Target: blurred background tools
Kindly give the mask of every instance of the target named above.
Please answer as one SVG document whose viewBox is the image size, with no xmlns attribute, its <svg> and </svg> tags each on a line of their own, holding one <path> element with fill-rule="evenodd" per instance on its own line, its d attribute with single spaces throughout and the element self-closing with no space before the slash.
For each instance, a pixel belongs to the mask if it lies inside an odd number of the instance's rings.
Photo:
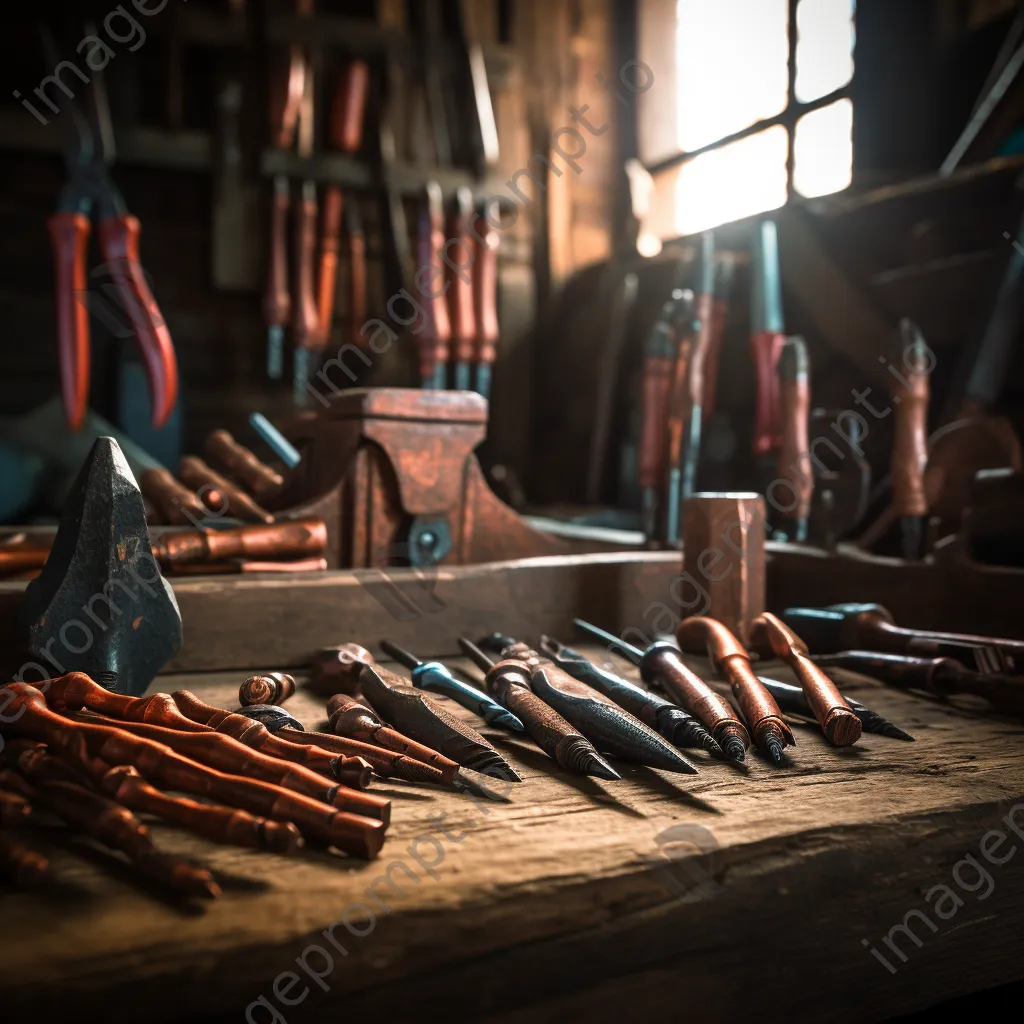
<svg viewBox="0 0 1024 1024">
<path fill-rule="evenodd" d="M 152 424 L 157 430 L 167 422 L 178 398 L 178 367 L 170 333 L 151 292 L 150 283 L 139 258 L 140 221 L 128 211 L 123 198 L 109 175 L 114 158 L 114 138 L 102 75 L 97 75 L 81 100 L 71 94 L 62 122 L 67 180 L 61 192 L 57 211 L 49 218 L 48 225 L 54 258 L 58 348 L 64 409 L 70 430 L 81 428 L 88 407 L 91 367 L 89 308 L 88 244 L 93 216 L 98 221 L 103 273 L 109 276 L 122 312 L 127 316 L 146 367 L 150 388 Z M 43 30 L 43 46 L 49 67 L 61 66 L 56 44 L 48 30 Z"/>
</svg>

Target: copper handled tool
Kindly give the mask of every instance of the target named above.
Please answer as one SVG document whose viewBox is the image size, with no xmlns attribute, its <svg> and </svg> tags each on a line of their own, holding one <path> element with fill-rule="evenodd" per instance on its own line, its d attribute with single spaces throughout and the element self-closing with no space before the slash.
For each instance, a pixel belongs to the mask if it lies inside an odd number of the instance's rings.
<svg viewBox="0 0 1024 1024">
<path fill-rule="evenodd" d="M 12 714 L 24 710 L 17 720 L 17 733 L 58 748 L 79 749 L 82 743 L 94 755 L 112 764 L 141 765 L 146 778 L 169 789 L 209 797 L 215 801 L 237 806 L 254 814 L 294 823 L 306 838 L 335 845 L 343 851 L 370 859 L 378 854 L 384 838 L 385 827 L 382 821 L 345 813 L 316 800 L 274 785 L 216 771 L 175 753 L 164 745 L 126 732 L 112 726 L 70 721 L 48 709 L 43 693 L 25 683 L 11 683 L 8 688 L 16 695 L 8 707 Z"/>
<path fill-rule="evenodd" d="M 681 482 L 690 408 L 689 395 L 687 390 L 696 330 L 699 325 L 694 321 L 694 293 L 687 289 L 673 308 L 672 333 L 675 344 L 674 359 L 667 408 L 664 474 L 663 478 L 665 515 L 664 538 L 668 545 L 678 544 L 682 501 Z"/>
<path fill-rule="evenodd" d="M 189 896 L 217 898 L 222 892 L 210 873 L 187 862 L 160 852 L 152 841 L 148 830 L 128 808 L 69 778 L 63 766 L 52 758 L 34 756 L 34 750 L 28 749 L 17 758 L 18 769 L 25 775 L 35 795 L 33 799 L 68 824 L 108 847 L 123 853 L 137 872 L 164 887 Z"/>
<path fill-rule="evenodd" d="M 289 283 L 287 234 L 290 204 L 289 182 L 285 175 L 279 175 L 274 179 L 270 221 L 270 237 L 267 286 L 264 302 L 264 313 L 268 328 L 267 373 L 274 380 L 283 376 L 284 356 L 284 329 L 290 323 L 292 310 Z M 270 121 L 271 143 L 275 148 L 286 150 L 293 146 L 305 88 L 307 64 L 300 46 L 290 46 L 272 76 L 270 88 Z"/>
<path fill-rule="evenodd" d="M 382 650 L 410 671 L 413 686 L 443 695 L 482 718 L 489 725 L 502 727 L 514 732 L 524 732 L 523 723 L 513 714 L 479 689 L 453 677 L 451 673 L 444 665 L 437 661 L 425 662 L 390 641 L 384 640 L 379 643 Z"/>
<path fill-rule="evenodd" d="M 751 666 L 750 658 L 741 643 L 721 622 L 705 617 L 693 617 L 682 620 L 676 630 L 677 641 L 684 652 L 696 654 L 707 654 L 715 669 L 729 681 L 735 698 L 758 747 L 770 756 L 777 766 L 784 764 L 784 746 L 795 745 L 795 739 L 790 728 L 783 718 L 781 710 L 769 691 L 759 682 Z"/>
<path fill-rule="evenodd" d="M 250 676 L 239 687 L 239 702 L 241 706 L 262 705 L 280 705 L 295 693 L 296 687 L 294 678 L 290 675 L 278 672 L 272 672 Z"/>
<path fill-rule="evenodd" d="M 677 747 L 701 749 L 722 757 L 722 751 L 710 733 L 691 715 L 679 706 L 592 662 L 580 653 L 547 636 L 542 636 L 540 649 L 556 666 L 606 696 L 653 728 Z"/>
<path fill-rule="evenodd" d="M 679 704 L 700 720 L 712 734 L 726 756 L 741 764 L 745 759 L 745 751 L 750 743 L 749 734 L 733 707 L 722 697 L 713 690 L 681 660 L 679 648 L 666 641 L 656 642 L 643 651 L 608 632 L 580 619 L 574 619 L 574 625 L 584 632 L 608 644 L 608 649 L 619 651 L 640 668 L 642 677 L 647 683 L 660 686 Z"/>
<path fill-rule="evenodd" d="M 233 517 L 247 522 L 269 524 L 275 522 L 275 517 L 261 506 L 242 489 L 213 469 L 198 457 L 185 455 L 180 460 L 178 473 L 184 483 L 198 491 L 204 489 L 212 499 L 206 504 L 221 514 L 227 514 Z M 220 503 L 214 499 L 214 493 L 221 498 Z"/>
<path fill-rule="evenodd" d="M 163 564 L 175 565 L 185 563 L 215 562 L 235 558 L 264 559 L 283 559 L 321 556 L 326 547 L 327 539 L 326 526 L 322 520 L 308 519 L 276 523 L 271 525 L 253 525 L 219 530 L 166 532 L 153 541 L 153 554 Z"/>
<path fill-rule="evenodd" d="M 786 714 L 799 716 L 814 720 L 814 714 L 802 688 L 759 674 L 758 679 L 769 691 Z M 844 698 L 861 721 L 864 732 L 907 741 L 915 741 L 913 737 L 858 701 L 844 694 Z"/>
<path fill-rule="evenodd" d="M 207 436 L 205 446 L 207 454 L 223 467 L 230 477 L 251 492 L 256 499 L 261 499 L 278 490 L 284 485 L 284 478 L 276 471 L 264 463 L 250 450 L 236 441 L 226 430 L 216 430 Z"/>
<path fill-rule="evenodd" d="M 549 659 L 543 657 L 536 651 L 510 637 L 495 633 L 484 638 L 480 644 L 500 653 L 503 658 L 517 660 L 530 669 L 532 691 L 564 717 L 598 747 L 613 756 L 663 770 L 687 774 L 696 774 L 696 770 L 676 749 L 642 721 L 599 692 L 560 669 Z"/>
<path fill-rule="evenodd" d="M 801 542 L 807 541 L 808 521 L 814 489 L 814 478 L 809 448 L 808 431 L 810 404 L 809 363 L 805 341 L 799 337 L 790 337 L 784 344 L 778 365 L 782 441 L 778 457 L 778 479 L 788 483 L 792 494 L 793 507 L 782 515 L 787 524 L 783 529 L 786 538 Z"/>
<path fill-rule="evenodd" d="M 862 732 L 861 722 L 828 676 L 810 660 L 806 645 L 788 626 L 771 613 L 764 612 L 751 623 L 751 645 L 759 654 L 773 655 L 788 663 L 799 680 L 816 719 L 830 742 L 837 746 L 847 746 L 856 743 Z"/>
<path fill-rule="evenodd" d="M 329 141 L 334 148 L 349 156 L 354 155 L 361 149 L 365 108 L 369 84 L 369 66 L 363 60 L 353 60 L 348 63 L 339 77 L 329 116 Z M 343 199 L 341 187 L 333 184 L 324 188 L 320 246 L 320 262 L 318 278 L 318 310 L 320 323 L 326 339 L 330 336 L 336 291 L 336 280 Z"/>
<path fill-rule="evenodd" d="M 183 525 L 189 523 L 196 525 L 203 519 L 207 517 L 210 510 L 216 508 L 215 503 L 205 506 L 195 493 L 177 480 L 168 470 L 161 468 L 150 468 L 143 471 L 140 477 L 139 484 L 141 492 L 162 514 L 164 520 L 170 523 Z"/>
<path fill-rule="evenodd" d="M 363 228 L 358 201 L 354 199 L 346 204 L 344 220 L 349 270 L 348 341 L 359 348 L 367 348 L 369 338 L 361 332 L 366 320 L 367 286 L 367 266 L 365 233 Z"/>
<path fill-rule="evenodd" d="M 449 300 L 453 355 L 455 363 L 454 385 L 456 390 L 469 390 L 471 386 L 471 372 L 474 356 L 477 334 L 472 263 L 475 252 L 473 238 L 474 205 L 471 190 L 462 186 L 456 192 L 454 209 L 449 227 L 449 238 L 458 240 L 460 252 L 467 254 L 466 258 L 451 269 Z"/>
<path fill-rule="evenodd" d="M 423 289 L 426 322 L 417 337 L 420 377 L 423 388 L 445 389 L 447 381 L 447 366 L 450 357 L 451 327 L 446 296 L 451 286 L 445 276 L 445 267 L 439 255 L 445 243 L 443 197 L 440 185 L 432 180 L 426 185 L 417 228 L 416 246 L 417 264 L 429 278 L 429 285 Z"/>
<path fill-rule="evenodd" d="M 4 877 L 20 887 L 36 887 L 48 882 L 52 878 L 49 860 L 39 852 L 28 845 L 0 831 L 0 877 Z"/>
<path fill-rule="evenodd" d="M 1024 663 L 1024 641 L 975 635 L 912 629 L 896 625 L 892 614 L 881 605 L 851 603 L 818 608 L 787 608 L 781 616 L 786 623 L 808 638 L 808 645 L 815 654 L 827 654 L 856 649 L 933 658 L 952 658 L 978 673 L 1013 672 Z"/>
<path fill-rule="evenodd" d="M 476 219 L 475 260 L 473 268 L 474 314 L 476 333 L 475 363 L 476 369 L 476 391 L 486 398 L 490 397 L 493 365 L 496 359 L 499 331 L 497 304 L 499 233 L 482 212 Z"/>
<path fill-rule="evenodd" d="M 893 512 L 900 517 L 904 558 L 916 560 L 922 558 L 925 537 L 924 522 L 929 508 L 923 480 L 928 458 L 927 422 L 930 392 L 928 348 L 920 331 L 908 318 L 900 321 L 899 344 L 899 359 L 894 359 L 888 368 L 894 377 L 891 394 L 895 415 L 892 463 Z"/>
<path fill-rule="evenodd" d="M 452 783 L 459 775 L 459 765 L 436 751 L 407 737 L 384 724 L 374 711 L 347 694 L 337 693 L 327 703 L 327 711 L 332 730 L 339 736 L 372 744 L 414 759 L 439 770 L 445 783 Z"/>
<path fill-rule="evenodd" d="M 484 737 L 402 679 L 383 668 L 363 665 L 360 678 L 364 696 L 378 713 L 395 728 L 468 768 L 517 782 L 521 780 L 510 764 Z"/>
<path fill-rule="evenodd" d="M 774 221 L 767 219 L 756 225 L 751 251 L 751 272 L 750 345 L 755 374 L 755 411 L 753 449 L 755 457 L 763 458 L 775 452 L 781 444 L 777 366 L 785 340 L 777 230 Z"/>
<path fill-rule="evenodd" d="M 677 304 L 685 300 L 683 290 L 676 289 L 672 299 L 665 303 L 646 340 L 642 374 L 641 424 L 637 455 L 638 465 L 638 482 L 642 492 L 643 514 L 643 529 L 650 542 L 655 538 L 658 525 L 658 498 L 659 488 L 665 474 L 666 429 L 676 347 L 672 326 Z"/>
<path fill-rule="evenodd" d="M 254 705 L 240 709 L 240 714 L 264 728 L 275 742 L 283 742 L 294 750 L 323 751 L 345 758 L 347 762 L 361 761 L 382 779 L 392 777 L 415 783 L 443 784 L 445 775 L 439 768 L 419 761 L 413 757 L 381 746 L 339 735 L 305 730 L 302 724 L 284 709 L 273 705 Z"/>
<path fill-rule="evenodd" d="M 520 659 L 504 659 L 496 662 L 466 638 L 459 637 L 460 648 L 485 674 L 485 686 L 503 704 L 518 715 L 525 724 L 526 730 L 539 747 L 561 767 L 570 773 L 617 781 L 621 777 L 599 754 L 591 742 L 556 711 L 532 691 L 532 668 Z"/>
</svg>

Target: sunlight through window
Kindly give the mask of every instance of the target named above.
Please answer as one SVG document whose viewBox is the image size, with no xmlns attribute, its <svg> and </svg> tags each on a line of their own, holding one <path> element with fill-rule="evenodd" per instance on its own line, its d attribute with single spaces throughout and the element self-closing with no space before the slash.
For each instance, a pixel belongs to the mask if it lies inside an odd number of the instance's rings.
<svg viewBox="0 0 1024 1024">
<path fill-rule="evenodd" d="M 692 234 L 721 224 L 780 207 L 787 200 L 787 178 L 786 169 L 788 134 L 783 127 L 778 126 L 698 156 L 680 166 L 676 186 L 676 229 L 679 234 Z"/>
<path fill-rule="evenodd" d="M 796 191 L 809 198 L 832 194 L 848 187 L 852 176 L 852 103 L 846 98 L 804 116 L 797 123 L 794 139 L 794 161 L 793 184 Z"/>
<path fill-rule="evenodd" d="M 795 94 L 798 101 L 807 103 L 828 95 L 848 83 L 853 76 L 854 14 L 854 0 L 801 0 L 797 9 L 798 41 L 796 55 L 796 71 Z"/>
</svg>

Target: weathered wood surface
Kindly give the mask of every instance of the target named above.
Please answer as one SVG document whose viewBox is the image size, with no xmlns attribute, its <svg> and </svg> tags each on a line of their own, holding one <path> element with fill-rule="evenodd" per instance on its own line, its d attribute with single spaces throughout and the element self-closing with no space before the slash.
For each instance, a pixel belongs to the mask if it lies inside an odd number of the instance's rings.
<svg viewBox="0 0 1024 1024">
<path fill-rule="evenodd" d="M 868 736 L 853 750 L 831 750 L 814 727 L 798 727 L 791 768 L 779 772 L 755 757 L 746 772 L 693 755 L 701 774 L 687 778 L 629 767 L 619 784 L 574 779 L 556 771 L 533 745 L 491 731 L 525 777 L 509 804 L 477 803 L 456 793 L 396 783 L 376 783 L 376 791 L 394 794 L 393 823 L 380 861 L 370 865 L 313 851 L 292 860 L 211 845 L 155 824 L 157 842 L 212 867 L 226 894 L 197 912 L 176 908 L 62 850 L 55 831 L 44 836 L 65 888 L 50 896 L 5 892 L 0 898 L 0 1005 L 9 1024 L 45 1019 L 123 1021 L 243 1021 L 252 1001 L 263 995 L 279 1017 L 261 1005 L 250 1012 L 257 1021 L 387 1020 L 618 1021 L 660 1013 L 664 1019 L 873 1021 L 1024 975 L 1024 852 L 996 867 L 979 852 L 989 828 L 1006 833 L 999 857 L 1024 844 L 1024 805 L 1016 815 L 1020 836 L 999 822 L 1024 796 L 1024 731 L 1018 723 L 960 712 L 839 673 L 849 691 L 917 736 L 915 744 Z M 188 686 L 210 701 L 234 707 L 239 673 L 163 678 L 160 689 Z M 938 930 L 908 919 L 921 943 L 895 932 L 904 963 L 881 941 L 912 910 L 926 911 Z M 964 902 L 949 920 L 940 920 L 923 898 L 944 883 Z M 310 726 L 323 720 L 322 704 L 302 685 L 288 707 Z M 283 995 L 303 1002 L 288 1007 L 274 991 L 275 978 L 290 970 L 303 978 Z M 967 863 L 952 872 L 967 853 L 990 873 L 991 892 Z M 898 969 L 893 975 L 861 944 L 865 938 Z M 322 934 L 346 916 L 357 937 L 339 922 L 332 932 L 344 956 Z M 295 964 L 303 955 L 327 992 Z M 674 826 L 688 842 L 658 844 Z M 332 971 L 310 944 L 324 946 L 334 960 Z M 414 647 L 410 634 L 395 628 L 393 638 Z M 388 868 L 402 895 L 380 881 Z"/>
<path fill-rule="evenodd" d="M 401 568 L 255 576 L 171 577 L 184 625 L 184 648 L 166 667 L 172 673 L 304 665 L 318 649 L 358 637 L 371 644 L 379 638 L 401 633 L 412 647 L 432 656 L 458 654 L 456 636 L 500 628 L 513 635 L 566 631 L 575 614 L 604 626 L 635 626 L 649 635 L 674 628 L 683 601 L 692 613 L 701 607 L 700 574 L 684 576 L 680 553 L 636 550 L 548 557 L 418 570 Z M 1024 574 L 1019 570 L 931 562 L 911 564 L 849 550 L 834 555 L 808 546 L 768 543 L 768 609 L 777 612 L 791 605 L 815 606 L 852 601 L 884 603 L 902 625 L 1024 638 L 1021 596 Z M 15 673 L 28 657 L 20 648 L 16 619 L 26 584 L 0 580 L 0 669 Z"/>
</svg>

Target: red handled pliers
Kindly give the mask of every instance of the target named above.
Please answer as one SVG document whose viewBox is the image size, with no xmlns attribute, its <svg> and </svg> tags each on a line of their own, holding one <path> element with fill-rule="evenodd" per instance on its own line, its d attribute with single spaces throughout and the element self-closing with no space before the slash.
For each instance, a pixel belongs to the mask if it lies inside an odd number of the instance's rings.
<svg viewBox="0 0 1024 1024">
<path fill-rule="evenodd" d="M 49 218 L 48 226 L 55 257 L 55 297 L 62 394 L 69 429 L 80 429 L 87 409 L 90 378 L 90 334 L 87 295 L 86 264 L 92 214 L 98 219 L 101 252 L 144 359 L 150 381 L 153 424 L 157 429 L 166 423 L 177 401 L 178 373 L 174 347 L 139 260 L 139 220 L 128 212 L 122 196 L 110 178 L 109 166 L 113 158 L 113 140 L 108 104 L 100 75 L 81 90 L 88 102 L 88 115 L 76 97 L 63 107 L 67 135 L 65 153 L 69 176 L 60 197 L 57 211 Z M 53 67 L 59 60 L 52 37 L 44 31 L 44 49 Z"/>
</svg>

